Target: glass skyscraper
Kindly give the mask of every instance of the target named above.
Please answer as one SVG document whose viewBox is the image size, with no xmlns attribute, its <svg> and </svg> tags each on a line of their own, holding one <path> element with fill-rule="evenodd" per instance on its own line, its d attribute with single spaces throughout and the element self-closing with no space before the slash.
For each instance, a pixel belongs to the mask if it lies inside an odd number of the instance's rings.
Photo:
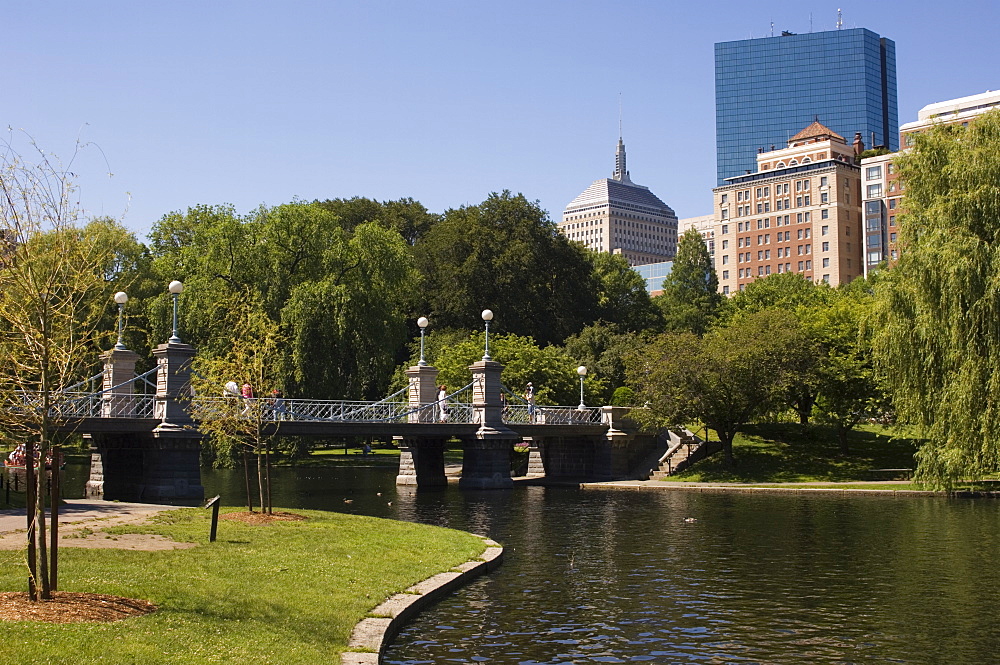
<svg viewBox="0 0 1000 665">
<path fill-rule="evenodd" d="M 865 145 L 885 145 L 891 150 L 898 150 L 898 128 L 894 42 L 866 29 L 858 28 L 803 34 L 785 33 L 781 36 L 715 43 L 717 154 L 718 185 L 724 184 L 724 179 L 756 170 L 756 153 L 785 147 L 789 138 L 816 119 L 851 142 L 856 132 L 860 132 Z"/>
</svg>

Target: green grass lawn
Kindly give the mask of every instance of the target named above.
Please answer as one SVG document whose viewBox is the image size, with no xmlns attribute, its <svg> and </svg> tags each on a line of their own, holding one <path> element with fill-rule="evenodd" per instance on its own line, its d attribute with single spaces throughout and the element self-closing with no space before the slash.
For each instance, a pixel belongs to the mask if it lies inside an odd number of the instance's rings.
<svg viewBox="0 0 1000 665">
<path fill-rule="evenodd" d="M 275 462 L 276 465 L 306 466 L 311 467 L 352 466 L 380 466 L 393 467 L 398 466 L 400 453 L 399 449 L 394 447 L 388 448 L 374 447 L 369 455 L 363 455 L 360 448 L 348 448 L 346 455 L 343 447 L 336 448 L 322 448 L 314 450 L 305 458 L 282 458 Z M 447 448 L 444 455 L 446 464 L 462 464 L 463 451 L 456 443 L 455 447 Z"/>
<path fill-rule="evenodd" d="M 872 469 L 915 469 L 914 457 L 918 442 L 911 439 L 894 438 L 887 429 L 877 426 L 864 426 L 850 433 L 850 455 L 840 455 L 835 429 L 818 425 L 802 426 L 796 423 L 750 425 L 735 438 L 733 446 L 735 465 L 731 468 L 726 466 L 720 452 L 669 479 L 674 481 L 772 483 L 838 482 L 873 480 Z"/>
<path fill-rule="evenodd" d="M 184 509 L 161 514 L 153 525 L 117 528 L 111 532 L 154 532 L 179 541 L 198 542 L 197 548 L 162 552 L 61 548 L 59 566 L 61 591 L 102 593 L 150 600 L 160 607 L 154 614 L 108 624 L 48 624 L 22 622 L 4 624 L 0 633 L 0 652 L 5 662 L 71 664 L 95 662 L 116 664 L 209 663 L 273 664 L 337 663 L 355 623 L 386 598 L 419 581 L 478 556 L 484 550 L 483 540 L 462 532 L 416 524 L 326 512 L 301 511 L 309 520 L 257 526 L 221 520 L 217 542 L 208 543 L 209 510 Z M 22 552 L 0 552 L 0 591 L 23 591 L 25 572 Z"/>
</svg>

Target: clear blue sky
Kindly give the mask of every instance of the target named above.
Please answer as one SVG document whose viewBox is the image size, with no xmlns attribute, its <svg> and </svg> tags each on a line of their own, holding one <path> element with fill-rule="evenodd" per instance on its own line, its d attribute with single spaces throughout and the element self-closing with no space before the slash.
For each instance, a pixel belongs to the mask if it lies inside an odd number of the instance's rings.
<svg viewBox="0 0 1000 665">
<path fill-rule="evenodd" d="M 117 216 L 142 237 L 162 214 L 201 203 L 232 203 L 240 212 L 299 199 L 365 196 L 383 200 L 412 196 L 433 211 L 481 202 L 491 191 L 509 189 L 540 201 L 553 217 L 593 180 L 611 175 L 618 132 L 618 93 L 624 101 L 624 134 L 633 181 L 648 186 L 683 217 L 710 213 L 715 171 L 713 44 L 782 30 L 815 31 L 834 29 L 840 6 L 846 27 L 865 27 L 896 41 L 900 123 L 911 121 L 924 104 L 1000 88 L 999 4 L 985 0 L 884 2 L 838 1 L 711 2 L 480 1 L 476 0 L 373 2 L 298 1 L 20 2 L 4 1 L 0 125 L 28 131 L 43 148 L 68 160 L 77 140 L 93 143 L 72 164 L 79 176 L 81 204 L 91 213 Z"/>
</svg>

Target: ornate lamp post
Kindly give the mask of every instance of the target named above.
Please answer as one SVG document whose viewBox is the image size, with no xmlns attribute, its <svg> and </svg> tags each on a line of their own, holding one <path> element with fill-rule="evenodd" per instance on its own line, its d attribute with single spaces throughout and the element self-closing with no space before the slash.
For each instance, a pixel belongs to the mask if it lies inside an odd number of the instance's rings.
<svg viewBox="0 0 1000 665">
<path fill-rule="evenodd" d="M 114 348 L 118 350 L 125 350 L 126 348 L 123 342 L 123 309 L 128 300 L 128 296 L 125 292 L 122 291 L 115 293 L 113 298 L 118 307 L 118 338 Z"/>
<path fill-rule="evenodd" d="M 489 326 L 490 322 L 493 318 L 493 311 L 487 309 L 482 312 L 481 316 L 485 323 L 485 351 L 482 360 L 485 361 L 490 361 L 492 360 L 489 354 L 488 348 L 489 332 Z"/>
<path fill-rule="evenodd" d="M 184 288 L 182 282 L 175 280 L 170 282 L 168 289 L 173 299 L 173 328 L 172 335 L 167 342 L 174 344 L 180 344 L 181 340 L 178 335 L 178 324 L 177 320 L 178 314 L 178 299 Z"/>
<path fill-rule="evenodd" d="M 586 408 L 584 402 L 584 379 L 587 373 L 587 367 L 583 366 L 579 366 L 577 369 L 577 372 L 580 378 L 580 403 L 578 409 L 582 411 Z"/>
<path fill-rule="evenodd" d="M 428 319 L 425 317 L 421 317 L 417 320 L 417 324 L 420 329 L 421 342 L 420 347 L 420 358 L 418 364 L 420 366 L 427 366 L 424 355 L 424 342 L 425 330 L 429 323 Z"/>
</svg>

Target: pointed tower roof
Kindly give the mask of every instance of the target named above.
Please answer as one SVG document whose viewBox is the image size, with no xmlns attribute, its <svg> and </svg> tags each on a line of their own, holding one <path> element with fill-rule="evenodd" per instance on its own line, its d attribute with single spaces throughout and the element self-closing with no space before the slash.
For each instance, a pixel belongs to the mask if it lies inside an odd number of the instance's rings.
<svg viewBox="0 0 1000 665">
<path fill-rule="evenodd" d="M 830 139 L 837 140 L 842 143 L 846 143 L 844 138 L 821 123 L 816 118 L 811 124 L 788 140 L 789 146 L 802 141 L 811 140 Z"/>
<path fill-rule="evenodd" d="M 613 175 L 613 179 L 627 184 L 632 184 L 629 177 L 629 173 L 627 169 L 626 152 L 622 137 L 620 136 L 616 150 L 615 165 L 615 169 Z"/>
</svg>

